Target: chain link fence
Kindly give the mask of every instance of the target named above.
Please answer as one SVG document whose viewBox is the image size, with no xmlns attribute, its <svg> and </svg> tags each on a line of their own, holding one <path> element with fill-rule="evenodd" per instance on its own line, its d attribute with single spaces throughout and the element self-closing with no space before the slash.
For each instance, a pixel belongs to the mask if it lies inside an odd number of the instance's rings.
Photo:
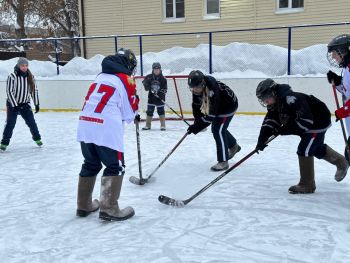
<svg viewBox="0 0 350 263">
<path fill-rule="evenodd" d="M 67 71 L 65 67 L 61 67 L 74 58 L 83 56 L 89 59 L 98 56 L 97 62 L 107 55 L 115 54 L 118 48 L 123 47 L 132 49 L 138 57 L 137 75 L 144 76 L 151 72 L 152 62 L 161 62 L 164 74 L 188 74 L 190 69 L 198 69 L 207 73 L 224 72 L 243 72 L 249 70 L 262 73 L 271 76 L 300 75 L 324 72 L 330 68 L 326 56 L 326 44 L 336 35 L 349 32 L 350 22 L 339 23 L 253 29 L 165 34 L 123 35 L 100 36 L 94 37 L 60 38 L 40 39 L 0 39 L 0 51 L 4 51 L 2 47 L 24 44 L 27 58 L 32 60 L 51 61 L 57 64 L 57 74 Z M 307 61 L 319 57 L 320 67 L 314 68 L 306 63 L 297 63 L 302 59 Z"/>
</svg>

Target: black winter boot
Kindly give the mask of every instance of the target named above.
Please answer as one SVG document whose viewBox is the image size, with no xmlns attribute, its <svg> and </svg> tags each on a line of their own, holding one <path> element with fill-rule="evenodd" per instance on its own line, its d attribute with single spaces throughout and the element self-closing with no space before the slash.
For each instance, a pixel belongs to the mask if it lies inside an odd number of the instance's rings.
<svg viewBox="0 0 350 263">
<path fill-rule="evenodd" d="M 335 180 L 339 182 L 343 180 L 347 174 L 348 168 L 349 168 L 349 164 L 345 158 L 345 157 L 335 151 L 327 145 L 326 148 L 326 154 L 323 158 L 323 159 L 337 167 L 337 170 L 334 177 L 335 177 Z"/>
<path fill-rule="evenodd" d="M 314 179 L 314 161 L 313 157 L 298 156 L 299 160 L 300 176 L 300 180 L 298 184 L 290 187 L 288 191 L 292 194 L 309 194 L 314 193 L 316 187 Z"/>
</svg>

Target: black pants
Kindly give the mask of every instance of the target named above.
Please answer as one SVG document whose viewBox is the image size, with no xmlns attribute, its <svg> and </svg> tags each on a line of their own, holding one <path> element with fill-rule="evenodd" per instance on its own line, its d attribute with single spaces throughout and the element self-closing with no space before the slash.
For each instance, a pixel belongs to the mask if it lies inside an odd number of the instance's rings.
<svg viewBox="0 0 350 263">
<path fill-rule="evenodd" d="M 124 175 L 125 171 L 124 158 L 123 153 L 109 148 L 104 146 L 99 146 L 92 143 L 87 143 L 81 142 L 81 150 L 84 157 L 84 161 L 79 175 L 83 177 L 88 177 L 95 176 L 99 173 L 102 168 L 102 162 L 106 168 L 104 169 L 103 176 L 120 176 Z"/>
<path fill-rule="evenodd" d="M 154 113 L 155 107 L 157 108 L 157 112 L 160 117 L 165 116 L 165 114 L 164 105 L 159 105 L 157 106 L 152 104 L 148 104 L 146 114 L 148 115 L 146 116 L 151 116 L 152 117 Z"/>
<path fill-rule="evenodd" d="M 300 156 L 314 156 L 319 159 L 322 159 L 326 154 L 326 144 L 324 144 L 325 135 L 325 131 L 320 133 L 306 133 L 301 136 L 301 140 L 298 146 L 297 154 Z"/>
<path fill-rule="evenodd" d="M 231 120 L 232 120 L 233 116 L 229 116 L 231 117 L 215 117 L 212 123 L 211 129 L 216 143 L 217 153 L 217 158 L 218 162 L 228 161 L 228 148 L 231 148 L 237 144 L 236 140 L 232 135 L 227 129 Z"/>
<path fill-rule="evenodd" d="M 38 140 L 42 140 L 36 123 L 34 117 L 32 110 L 29 103 L 22 104 L 18 105 L 19 109 L 17 113 L 8 101 L 7 102 L 7 115 L 5 127 L 3 132 L 3 136 L 1 142 L 1 144 L 8 145 L 12 136 L 14 128 L 16 124 L 17 119 L 17 115 L 21 115 L 27 125 L 30 129 L 31 134 L 34 141 Z"/>
</svg>

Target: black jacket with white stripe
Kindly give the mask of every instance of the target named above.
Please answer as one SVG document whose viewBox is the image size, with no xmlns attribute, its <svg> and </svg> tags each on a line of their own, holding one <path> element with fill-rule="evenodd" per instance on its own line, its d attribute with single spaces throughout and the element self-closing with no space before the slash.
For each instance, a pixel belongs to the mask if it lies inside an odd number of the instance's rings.
<svg viewBox="0 0 350 263">
<path fill-rule="evenodd" d="M 233 116 L 238 108 L 238 100 L 234 92 L 225 84 L 216 80 L 214 77 L 206 75 L 204 79 L 207 87 L 209 91 L 209 115 L 204 115 L 200 110 L 202 103 L 202 95 L 197 95 L 193 94 L 192 103 L 192 109 L 195 120 L 194 124 L 198 129 L 195 130 L 199 131 L 209 126 L 215 117 L 221 117 L 221 118 Z"/>
<path fill-rule="evenodd" d="M 35 84 L 34 93 L 30 91 L 32 90 L 31 89 L 28 83 L 28 74 L 26 74 L 20 71 L 19 68 L 15 67 L 15 71 L 8 76 L 7 81 L 6 91 L 7 93 L 7 99 L 10 103 L 12 107 L 18 106 L 20 104 L 26 104 L 30 103 L 30 100 L 31 96 L 34 103 L 34 105 L 39 105 L 39 101 L 38 92 Z M 35 81 L 33 78 L 34 82 L 35 83 Z"/>
<path fill-rule="evenodd" d="M 324 132 L 331 126 L 331 115 L 329 110 L 325 104 L 314 96 L 292 91 L 291 86 L 284 84 L 278 84 L 276 91 L 276 102 L 273 106 L 269 106 L 260 131 L 259 142 L 264 143 L 272 134 L 291 135 L 297 135 L 301 136 L 306 133 L 317 133 Z"/>
</svg>

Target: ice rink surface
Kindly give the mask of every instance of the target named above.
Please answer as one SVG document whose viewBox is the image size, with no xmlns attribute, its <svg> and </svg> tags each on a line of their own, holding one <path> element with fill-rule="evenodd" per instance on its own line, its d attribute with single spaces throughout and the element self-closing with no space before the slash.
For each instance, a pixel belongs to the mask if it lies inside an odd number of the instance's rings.
<svg viewBox="0 0 350 263">
<path fill-rule="evenodd" d="M 41 112 L 35 116 L 43 139 L 44 147 L 39 148 L 33 143 L 28 129 L 20 117 L 17 123 L 12 141 L 6 152 L 0 154 L 0 262 L 155 262 L 159 263 L 180 262 L 222 263 L 226 262 L 263 263 L 299 262 L 320 263 L 350 262 L 350 176 L 338 184 L 334 179 L 335 167 L 322 160 L 315 160 L 317 193 L 310 195 L 289 195 L 287 189 L 298 182 L 299 172 L 296 150 L 300 138 L 293 136 L 278 137 L 262 152 L 253 156 L 183 208 L 175 208 L 159 203 L 157 197 L 162 194 L 178 199 L 187 199 L 219 175 L 209 170 L 210 166 L 216 163 L 215 144 L 210 129 L 195 136 L 190 134 L 154 176 L 155 180 L 143 186 L 132 185 L 128 180 L 131 175 L 138 176 L 138 167 L 135 128 L 134 124 L 126 126 L 125 140 L 126 144 L 126 173 L 119 203 L 121 207 L 132 206 L 137 214 L 133 218 L 124 222 L 107 223 L 98 219 L 98 212 L 86 218 L 75 217 L 77 181 L 82 161 L 79 144 L 75 141 L 78 113 L 63 113 Z M 159 123 L 155 120 L 151 131 L 141 131 L 142 166 L 144 175 L 151 173 L 186 132 L 186 124 L 180 121 L 167 121 L 167 132 L 159 131 Z M 228 128 L 243 148 L 230 162 L 230 166 L 254 149 L 263 116 L 236 115 Z M 334 123 L 326 135 L 326 142 L 336 150 L 343 152 L 344 144 L 339 123 Z M 94 197 L 99 198 L 100 176 L 95 186 Z M 0 113 L 1 126 L 5 121 L 5 112 Z"/>
</svg>

